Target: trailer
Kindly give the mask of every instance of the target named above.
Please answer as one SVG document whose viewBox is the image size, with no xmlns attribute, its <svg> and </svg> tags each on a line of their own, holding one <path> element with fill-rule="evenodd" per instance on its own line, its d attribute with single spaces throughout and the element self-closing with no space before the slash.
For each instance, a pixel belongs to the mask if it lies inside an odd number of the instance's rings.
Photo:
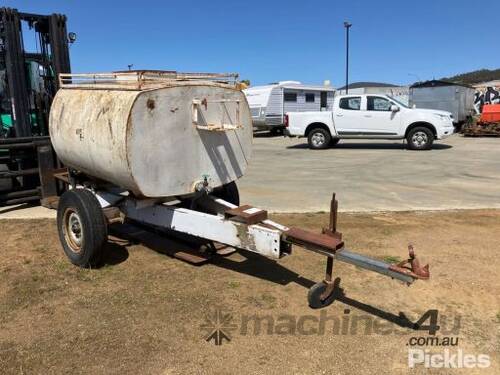
<svg viewBox="0 0 500 375">
<path fill-rule="evenodd" d="M 299 228 L 291 228 L 270 220 L 265 209 L 240 204 L 236 180 L 244 174 L 251 154 L 252 130 L 250 111 L 235 74 L 186 74 L 174 72 L 139 71 L 135 72 L 77 75 L 61 74 L 61 89 L 54 100 L 50 116 L 51 137 L 58 156 L 68 167 L 68 171 L 55 176 L 69 186 L 59 200 L 57 211 L 58 234 L 64 251 L 71 262 L 81 268 L 97 265 L 108 237 L 108 224 L 134 222 L 155 230 L 167 231 L 202 239 L 214 244 L 221 244 L 277 260 L 292 253 L 292 244 L 327 257 L 325 279 L 309 289 L 308 302 L 312 308 L 328 306 L 334 299 L 333 268 L 334 260 L 348 263 L 409 284 L 416 280 L 429 278 L 429 267 L 420 265 L 411 248 L 408 260 L 397 264 L 390 264 L 347 250 L 341 235 L 336 229 L 338 204 L 334 194 L 331 204 L 330 226 L 318 234 Z"/>
<path fill-rule="evenodd" d="M 453 121 L 455 125 L 461 125 L 470 117 L 474 110 L 474 99 L 475 89 L 470 86 L 449 82 L 437 80 L 430 80 L 432 81 L 420 82 L 415 84 L 410 87 L 409 98 L 409 104 L 417 108 L 443 110 L 453 114 Z"/>
</svg>

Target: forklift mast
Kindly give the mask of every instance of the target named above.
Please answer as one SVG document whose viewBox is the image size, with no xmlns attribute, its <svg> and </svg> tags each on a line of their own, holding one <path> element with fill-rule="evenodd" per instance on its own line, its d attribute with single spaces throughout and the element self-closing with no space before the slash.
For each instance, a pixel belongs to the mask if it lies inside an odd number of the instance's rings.
<svg viewBox="0 0 500 375">
<path fill-rule="evenodd" d="M 51 102 L 59 87 L 58 78 L 59 73 L 70 73 L 69 42 L 66 26 L 66 16 L 60 14 L 42 15 L 18 12 L 16 8 L 0 8 L 0 111 L 2 115 L 0 125 L 0 206 L 39 200 L 57 194 L 57 184 L 51 176 L 52 170 L 57 167 L 58 163 L 51 146 L 48 131 L 48 122 Z M 36 52 L 26 51 L 23 26 L 34 31 L 36 43 Z"/>
</svg>

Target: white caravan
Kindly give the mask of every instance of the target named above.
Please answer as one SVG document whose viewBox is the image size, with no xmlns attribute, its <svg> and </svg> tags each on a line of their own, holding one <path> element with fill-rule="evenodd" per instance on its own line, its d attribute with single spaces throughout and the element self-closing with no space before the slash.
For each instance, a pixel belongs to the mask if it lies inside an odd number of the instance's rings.
<svg viewBox="0 0 500 375">
<path fill-rule="evenodd" d="M 305 85 L 297 81 L 284 81 L 268 85 L 251 87 L 244 90 L 250 108 L 254 130 L 270 130 L 276 133 L 280 131 L 284 128 L 284 116 L 287 112 L 330 111 L 332 110 L 335 89 L 331 86 L 319 85 Z"/>
</svg>

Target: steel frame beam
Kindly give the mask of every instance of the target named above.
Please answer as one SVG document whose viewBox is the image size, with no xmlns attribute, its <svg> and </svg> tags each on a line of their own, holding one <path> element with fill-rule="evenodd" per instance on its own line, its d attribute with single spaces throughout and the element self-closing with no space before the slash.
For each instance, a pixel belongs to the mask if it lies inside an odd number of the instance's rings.
<svg viewBox="0 0 500 375">
<path fill-rule="evenodd" d="M 123 204 L 119 206 L 122 212 L 129 218 L 139 222 L 205 239 L 222 243 L 237 248 L 255 252 L 273 259 L 278 259 L 283 255 L 280 249 L 282 231 L 257 224 L 250 225 L 226 219 L 222 216 L 209 214 L 197 211 L 160 204 L 153 201 L 148 204 L 148 201 L 142 202 L 128 197 Z"/>
</svg>

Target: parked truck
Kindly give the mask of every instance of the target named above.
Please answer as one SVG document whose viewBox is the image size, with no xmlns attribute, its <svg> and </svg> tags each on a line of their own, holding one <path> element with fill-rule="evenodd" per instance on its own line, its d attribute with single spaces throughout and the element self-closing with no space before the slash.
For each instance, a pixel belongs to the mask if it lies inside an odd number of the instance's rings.
<svg viewBox="0 0 500 375">
<path fill-rule="evenodd" d="M 411 108 L 389 96 L 383 95 L 343 95 L 335 97 L 332 111 L 324 112 L 317 111 L 313 112 L 287 113 L 285 117 L 285 134 L 289 136 L 307 137 L 310 149 L 324 149 L 336 144 L 342 139 L 406 139 L 409 149 L 416 150 L 429 150 L 436 139 L 440 140 L 452 135 L 454 131 L 453 120 L 453 115 L 449 112 L 437 110 Z"/>
</svg>

